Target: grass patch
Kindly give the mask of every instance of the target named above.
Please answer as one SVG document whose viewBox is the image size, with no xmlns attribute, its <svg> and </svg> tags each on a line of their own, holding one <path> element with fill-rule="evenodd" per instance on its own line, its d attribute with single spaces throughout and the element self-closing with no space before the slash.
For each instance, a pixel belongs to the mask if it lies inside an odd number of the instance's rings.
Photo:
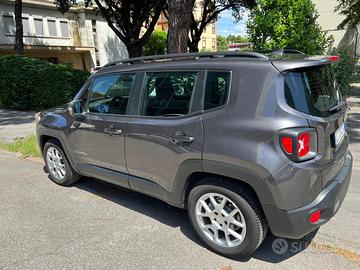
<svg viewBox="0 0 360 270">
<path fill-rule="evenodd" d="M 36 136 L 35 135 L 31 135 L 22 139 L 18 139 L 11 143 L 6 143 L 0 142 L 0 148 L 2 148 L 8 151 L 21 153 L 23 157 L 30 157 L 28 156 L 37 157 L 41 157 L 40 149 L 39 148 L 37 142 Z"/>
</svg>

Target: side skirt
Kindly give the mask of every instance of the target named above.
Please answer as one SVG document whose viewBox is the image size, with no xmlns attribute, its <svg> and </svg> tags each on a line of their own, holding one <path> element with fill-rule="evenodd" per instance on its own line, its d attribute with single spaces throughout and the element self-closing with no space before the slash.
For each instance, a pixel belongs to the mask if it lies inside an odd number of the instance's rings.
<svg viewBox="0 0 360 270">
<path fill-rule="evenodd" d="M 133 190 L 137 192 L 142 193 L 161 200 L 167 203 L 176 207 L 183 208 L 183 205 L 179 202 L 177 200 L 173 193 L 168 191 L 159 185 L 153 182 L 146 179 L 124 173 L 119 172 L 93 165 L 87 164 L 79 164 L 78 169 L 81 174 L 82 175 L 99 179 L 106 182 L 122 187 Z"/>
</svg>

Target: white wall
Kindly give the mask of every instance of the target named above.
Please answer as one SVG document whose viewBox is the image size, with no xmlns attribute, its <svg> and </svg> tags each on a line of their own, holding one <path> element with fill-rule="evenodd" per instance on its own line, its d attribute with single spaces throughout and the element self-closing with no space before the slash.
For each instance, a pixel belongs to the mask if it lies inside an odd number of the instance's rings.
<svg viewBox="0 0 360 270">
<path fill-rule="evenodd" d="M 116 35 L 109 27 L 106 21 L 102 21 L 98 20 L 97 23 L 98 48 L 99 50 L 100 64 L 103 65 L 111 61 L 121 59 L 128 58 L 128 53 L 126 47 L 122 42 Z"/>
<path fill-rule="evenodd" d="M 334 42 L 332 46 L 329 51 L 334 48 L 336 48 L 339 50 L 345 50 L 352 56 L 355 52 L 355 47 L 357 44 L 357 55 L 360 52 L 359 47 L 360 45 L 357 39 L 359 39 L 358 35 L 355 29 L 350 29 L 338 30 L 337 26 L 346 18 L 337 11 L 334 10 L 338 4 L 338 0 L 313 0 L 314 3 L 319 14 L 318 22 L 323 30 L 330 34 L 334 37 Z"/>
</svg>

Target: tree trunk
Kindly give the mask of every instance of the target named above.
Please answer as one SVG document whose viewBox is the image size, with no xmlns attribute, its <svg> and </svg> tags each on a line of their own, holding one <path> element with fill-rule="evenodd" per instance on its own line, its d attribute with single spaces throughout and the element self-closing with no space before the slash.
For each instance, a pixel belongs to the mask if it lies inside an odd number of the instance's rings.
<svg viewBox="0 0 360 270">
<path fill-rule="evenodd" d="M 169 20 L 168 41 L 168 53 L 183 53 L 187 52 L 187 44 L 189 32 L 192 20 L 191 17 L 193 11 L 194 5 L 195 0 L 169 0 L 168 5 Z"/>
<path fill-rule="evenodd" d="M 16 29 L 15 40 L 15 53 L 18 55 L 24 55 L 23 33 L 22 14 L 22 0 L 15 0 L 15 25 Z"/>
<path fill-rule="evenodd" d="M 199 52 L 199 48 L 198 46 L 200 41 L 200 37 L 199 39 L 190 40 L 189 38 L 188 43 L 188 45 L 190 52 Z"/>
<path fill-rule="evenodd" d="M 128 46 L 127 44 L 128 55 L 129 53 L 129 58 L 139 57 L 142 56 L 142 52 L 143 48 L 141 45 L 133 44 L 129 44 Z"/>
</svg>

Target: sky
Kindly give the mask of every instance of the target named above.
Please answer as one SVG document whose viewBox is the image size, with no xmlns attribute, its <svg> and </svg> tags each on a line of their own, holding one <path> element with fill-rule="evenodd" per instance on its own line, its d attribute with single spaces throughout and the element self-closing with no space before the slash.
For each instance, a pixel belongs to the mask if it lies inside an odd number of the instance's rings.
<svg viewBox="0 0 360 270">
<path fill-rule="evenodd" d="M 217 22 L 217 34 L 220 35 L 227 36 L 231 34 L 234 35 L 242 35 L 242 36 L 246 35 L 246 23 L 248 15 L 249 14 L 245 14 L 243 19 L 239 22 L 235 22 L 230 11 L 226 11 L 221 14 L 221 15 L 218 21 Z"/>
</svg>

